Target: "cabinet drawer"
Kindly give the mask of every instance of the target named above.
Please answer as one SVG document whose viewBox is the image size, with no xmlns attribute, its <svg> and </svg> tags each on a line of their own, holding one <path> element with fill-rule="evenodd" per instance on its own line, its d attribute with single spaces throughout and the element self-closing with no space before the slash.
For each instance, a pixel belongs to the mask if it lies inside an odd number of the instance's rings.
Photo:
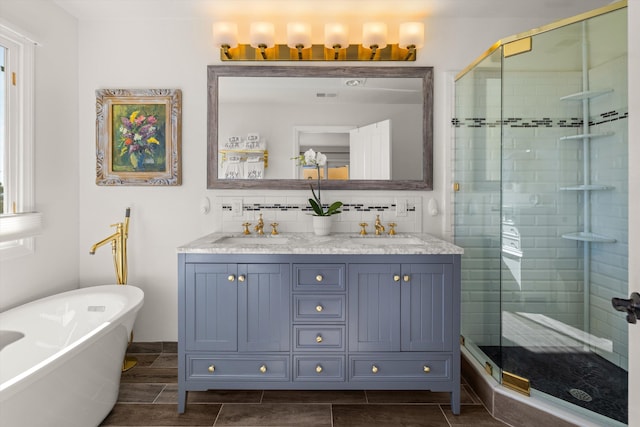
<svg viewBox="0 0 640 427">
<path fill-rule="evenodd" d="M 326 381 L 345 381 L 345 376 L 344 369 L 345 361 L 343 356 L 321 356 L 316 355 L 312 356 L 294 356 L 294 381 L 315 381 L 319 382 Z"/>
<path fill-rule="evenodd" d="M 345 321 L 345 308 L 346 300 L 345 295 L 294 295 L 294 321 Z"/>
<path fill-rule="evenodd" d="M 345 326 L 298 325 L 294 327 L 294 334 L 295 344 L 294 351 L 315 351 L 319 350 L 328 351 L 335 350 L 337 351 L 344 350 L 345 344 Z"/>
<path fill-rule="evenodd" d="M 258 380 L 263 381 L 289 381 L 288 356 L 267 356 L 261 357 L 229 356 L 221 357 L 191 356 L 187 355 L 187 380 L 232 381 L 254 381 Z"/>
<path fill-rule="evenodd" d="M 438 380 L 450 380 L 452 376 L 451 369 L 451 354 L 423 354 L 419 355 L 408 355 L 404 354 L 388 355 L 352 356 L 350 359 L 350 380 L 371 381 L 375 381 L 380 379 L 391 380 L 413 381 Z"/>
<path fill-rule="evenodd" d="M 345 264 L 293 264 L 294 278 L 294 290 L 299 291 L 341 291 L 345 290 Z"/>
</svg>

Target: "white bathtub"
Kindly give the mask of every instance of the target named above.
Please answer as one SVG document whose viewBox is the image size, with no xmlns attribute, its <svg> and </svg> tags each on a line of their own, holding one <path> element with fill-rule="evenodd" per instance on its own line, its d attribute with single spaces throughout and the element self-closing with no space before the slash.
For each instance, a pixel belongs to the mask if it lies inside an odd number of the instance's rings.
<svg viewBox="0 0 640 427">
<path fill-rule="evenodd" d="M 0 426 L 17 426 L 84 427 L 97 426 L 108 414 L 117 400 L 122 364 L 137 312 L 143 304 L 144 293 L 138 288 L 128 285 L 105 285 L 74 290 L 38 300 L 0 313 Z"/>
</svg>

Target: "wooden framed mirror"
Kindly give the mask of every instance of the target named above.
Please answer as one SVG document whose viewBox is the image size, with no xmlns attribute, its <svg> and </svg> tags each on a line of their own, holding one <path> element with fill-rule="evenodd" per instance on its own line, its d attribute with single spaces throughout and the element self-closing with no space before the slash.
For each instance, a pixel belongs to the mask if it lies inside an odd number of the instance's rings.
<svg viewBox="0 0 640 427">
<path fill-rule="evenodd" d="M 207 188 L 246 189 L 307 189 L 308 183 L 293 158 L 310 148 L 327 154 L 329 160 L 322 186 L 326 189 L 393 190 L 433 190 L 433 67 L 225 66 L 208 66 L 208 129 Z M 335 173 L 339 168 L 348 172 Z"/>
</svg>

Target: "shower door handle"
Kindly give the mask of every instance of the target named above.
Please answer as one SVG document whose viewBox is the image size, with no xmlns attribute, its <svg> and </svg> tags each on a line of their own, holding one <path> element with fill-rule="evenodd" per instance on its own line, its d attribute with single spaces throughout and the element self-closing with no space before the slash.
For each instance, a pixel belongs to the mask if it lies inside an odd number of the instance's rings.
<svg viewBox="0 0 640 427">
<path fill-rule="evenodd" d="M 614 308 L 618 311 L 625 312 L 627 313 L 627 322 L 631 324 L 635 324 L 640 317 L 640 294 L 637 292 L 633 292 L 630 297 L 630 299 L 612 298 L 612 304 Z"/>
</svg>

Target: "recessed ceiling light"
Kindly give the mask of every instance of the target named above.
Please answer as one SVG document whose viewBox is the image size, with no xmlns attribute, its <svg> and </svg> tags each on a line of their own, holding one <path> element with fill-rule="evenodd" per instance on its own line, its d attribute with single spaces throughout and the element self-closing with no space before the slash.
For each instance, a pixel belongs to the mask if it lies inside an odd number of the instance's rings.
<svg viewBox="0 0 640 427">
<path fill-rule="evenodd" d="M 348 79 L 344 81 L 345 86 L 354 87 L 360 86 L 365 84 L 365 79 Z"/>
</svg>

